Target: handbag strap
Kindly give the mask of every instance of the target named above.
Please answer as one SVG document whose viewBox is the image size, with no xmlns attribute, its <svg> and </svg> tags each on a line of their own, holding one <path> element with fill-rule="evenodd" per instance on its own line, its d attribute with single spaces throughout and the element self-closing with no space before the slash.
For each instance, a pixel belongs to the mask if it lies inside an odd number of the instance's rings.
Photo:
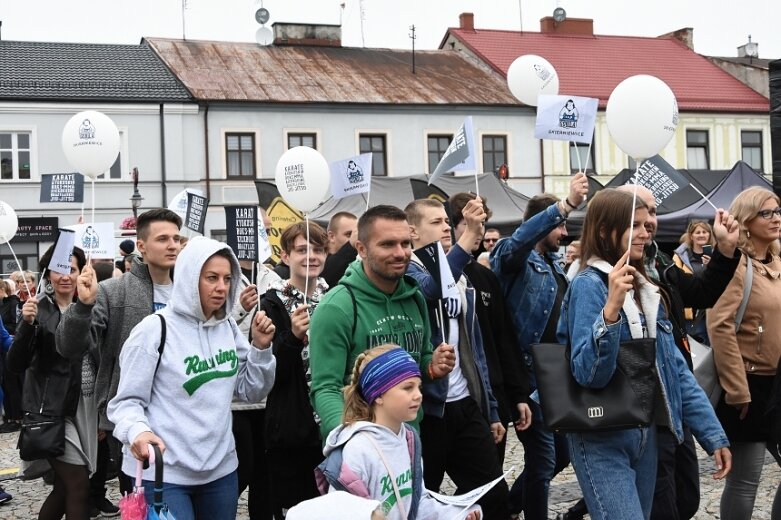
<svg viewBox="0 0 781 520">
<path fill-rule="evenodd" d="M 377 444 L 370 434 L 363 432 L 360 433 L 366 437 L 373 446 L 379 455 L 389 475 L 402 519 L 407 520 L 406 510 L 403 504 L 396 480 L 396 477 L 386 459 L 382 450 Z"/>
<path fill-rule="evenodd" d="M 747 268 L 744 280 L 742 301 L 735 315 L 735 331 L 738 332 L 743 319 L 748 302 L 752 287 L 753 279 L 753 269 L 751 260 L 748 254 L 745 254 L 747 262 Z"/>
</svg>

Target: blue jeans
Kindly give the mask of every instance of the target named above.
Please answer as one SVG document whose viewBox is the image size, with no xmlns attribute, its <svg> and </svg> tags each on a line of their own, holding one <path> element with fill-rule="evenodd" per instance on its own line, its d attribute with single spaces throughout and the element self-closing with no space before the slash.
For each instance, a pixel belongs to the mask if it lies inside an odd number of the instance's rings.
<svg viewBox="0 0 781 520">
<path fill-rule="evenodd" d="M 238 483 L 237 470 L 208 484 L 194 485 L 180 485 L 167 483 L 163 483 L 163 501 L 176 520 L 212 520 L 216 519 L 225 520 L 235 519 L 237 513 L 238 493 Z M 143 480 L 145 496 L 148 506 L 152 508 L 154 481 Z"/>
<path fill-rule="evenodd" d="M 653 424 L 650 428 L 636 428 L 616 431 L 566 435 L 573 467 L 588 507 L 588 511 L 592 520 L 629 520 L 648 519 L 650 515 L 656 479 L 657 464 L 656 428 Z"/>
<path fill-rule="evenodd" d="M 548 502 L 550 486 L 550 481 L 569 464 L 569 456 L 566 441 L 563 436 L 554 433 L 545 426 L 540 406 L 530 399 L 529 404 L 533 415 L 531 427 L 524 431 L 516 433 L 524 448 L 524 470 L 512 486 L 509 493 L 509 504 L 511 513 L 517 513 L 524 512 L 524 518 L 528 520 L 546 520 L 548 516 Z"/>
</svg>

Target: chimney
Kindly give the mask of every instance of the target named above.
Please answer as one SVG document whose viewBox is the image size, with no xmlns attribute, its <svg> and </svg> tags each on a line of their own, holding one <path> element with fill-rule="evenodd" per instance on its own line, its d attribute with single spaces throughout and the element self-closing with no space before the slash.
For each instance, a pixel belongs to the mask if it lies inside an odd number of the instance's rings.
<svg viewBox="0 0 781 520">
<path fill-rule="evenodd" d="M 687 27 L 658 36 L 658 38 L 672 38 L 680 41 L 686 45 L 690 50 L 694 50 L 693 37 L 693 28 Z"/>
<path fill-rule="evenodd" d="M 293 23 L 276 22 L 272 24 L 274 35 L 274 45 L 279 46 L 308 46 L 341 47 L 341 25 L 333 25 Z"/>
<path fill-rule="evenodd" d="M 464 12 L 459 15 L 460 29 L 474 32 L 474 14 L 472 13 Z"/>
<path fill-rule="evenodd" d="M 540 29 L 543 34 L 574 36 L 593 36 L 593 19 L 567 18 L 561 22 L 556 22 L 552 16 L 548 16 L 540 19 Z"/>
</svg>

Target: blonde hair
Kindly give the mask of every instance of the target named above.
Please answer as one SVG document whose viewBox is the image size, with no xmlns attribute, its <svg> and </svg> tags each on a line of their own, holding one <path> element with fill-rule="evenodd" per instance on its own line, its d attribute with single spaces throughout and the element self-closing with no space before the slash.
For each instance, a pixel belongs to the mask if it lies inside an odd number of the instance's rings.
<svg viewBox="0 0 781 520">
<path fill-rule="evenodd" d="M 686 245 L 689 249 L 693 249 L 693 233 L 699 228 L 705 229 L 709 235 L 708 244 L 715 247 L 715 241 L 713 231 L 711 226 L 708 222 L 701 220 L 691 221 L 686 232 L 681 237 L 679 242 Z"/>
<path fill-rule="evenodd" d="M 740 226 L 740 233 L 738 243 L 738 247 L 749 256 L 753 257 L 756 251 L 752 242 L 749 238 L 747 224 L 756 218 L 760 218 L 757 213 L 767 200 L 773 199 L 777 204 L 781 204 L 781 201 L 777 195 L 769 190 L 761 187 L 750 187 L 737 195 L 729 209 L 730 212 L 738 222 Z M 773 255 L 778 255 L 781 248 L 778 240 L 775 240 L 769 245 L 768 252 Z"/>
<path fill-rule="evenodd" d="M 358 421 L 368 421 L 373 422 L 375 418 L 374 408 L 372 404 L 366 402 L 361 394 L 359 386 L 360 377 L 364 369 L 369 362 L 384 353 L 394 349 L 399 348 L 399 346 L 394 344 L 384 344 L 365 351 L 356 358 L 351 377 L 350 384 L 343 389 L 344 399 L 344 409 L 342 419 L 343 424 L 349 424 Z"/>
</svg>

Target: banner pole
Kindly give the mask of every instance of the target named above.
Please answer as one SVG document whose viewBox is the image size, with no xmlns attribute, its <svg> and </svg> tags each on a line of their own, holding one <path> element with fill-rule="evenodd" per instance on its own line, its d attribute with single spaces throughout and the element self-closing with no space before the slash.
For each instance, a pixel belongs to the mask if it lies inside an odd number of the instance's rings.
<svg viewBox="0 0 781 520">
<path fill-rule="evenodd" d="M 637 193 L 639 177 L 639 166 L 641 161 L 635 158 L 636 164 L 636 170 L 633 176 L 634 189 L 633 190 L 633 199 L 629 231 L 628 249 L 631 249 L 633 234 L 634 219 L 635 213 L 635 209 L 637 197 Z M 631 258 L 631 253 L 627 258 L 627 265 L 629 265 Z"/>
<path fill-rule="evenodd" d="M 39 282 L 37 287 L 36 288 L 36 297 L 40 294 L 42 287 L 45 274 L 47 268 L 44 267 L 41 272 Z"/>
<path fill-rule="evenodd" d="M 476 169 L 474 174 L 475 180 L 475 185 L 476 189 L 475 191 L 476 197 L 480 197 L 479 189 L 478 174 Z"/>
<path fill-rule="evenodd" d="M 714 210 L 718 210 L 718 208 L 709 200 L 707 196 L 706 196 L 697 188 L 690 181 L 689 186 L 697 192 L 706 202 L 712 206 Z"/>
<path fill-rule="evenodd" d="M 309 274 L 310 252 L 310 239 L 309 224 L 308 213 L 305 213 L 306 239 L 307 248 L 306 249 L 306 263 L 307 273 L 305 277 L 304 299 L 304 303 L 308 305 L 308 294 Z"/>
</svg>

